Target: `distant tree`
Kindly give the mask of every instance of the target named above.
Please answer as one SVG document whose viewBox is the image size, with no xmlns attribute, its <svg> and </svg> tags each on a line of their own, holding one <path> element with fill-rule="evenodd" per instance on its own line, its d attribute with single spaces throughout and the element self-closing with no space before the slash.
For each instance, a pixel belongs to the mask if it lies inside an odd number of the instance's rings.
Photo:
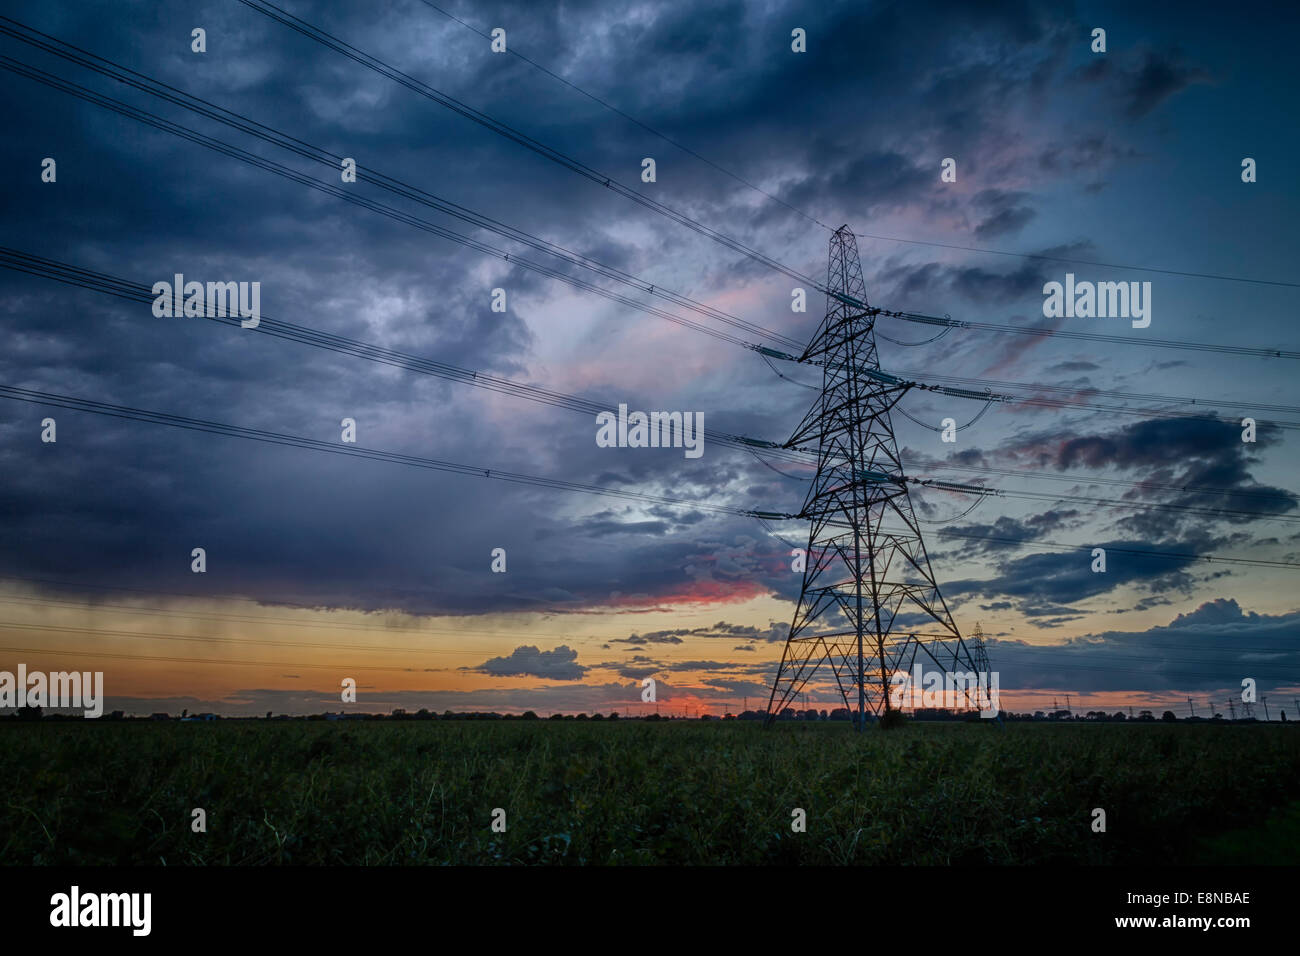
<svg viewBox="0 0 1300 956">
<path fill-rule="evenodd" d="M 1167 722 L 1173 722 L 1177 719 L 1175 715 L 1172 711 L 1167 710 L 1162 713 L 1161 720 Z"/>
<path fill-rule="evenodd" d="M 1141 710 L 1139 714 L 1138 720 L 1143 721 L 1152 721 L 1155 719 L 1152 711 L 1148 710 Z"/>
<path fill-rule="evenodd" d="M 1121 711 L 1117 711 L 1112 715 L 1111 719 L 1117 721 L 1123 721 L 1127 719 L 1127 716 Z"/>
<path fill-rule="evenodd" d="M 521 715 L 522 719 L 527 720 L 535 720 L 539 719 L 537 714 L 533 710 L 528 710 Z"/>
</svg>

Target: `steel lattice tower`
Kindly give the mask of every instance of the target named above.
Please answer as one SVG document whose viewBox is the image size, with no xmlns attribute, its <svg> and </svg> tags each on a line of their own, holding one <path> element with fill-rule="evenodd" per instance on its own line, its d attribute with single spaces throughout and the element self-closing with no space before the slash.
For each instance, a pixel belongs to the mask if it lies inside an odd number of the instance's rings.
<svg viewBox="0 0 1300 956">
<path fill-rule="evenodd" d="M 864 729 L 868 715 L 890 710 L 890 676 L 900 669 L 910 671 L 917 659 L 946 673 L 978 671 L 974 656 L 959 632 L 937 586 L 911 504 L 890 419 L 890 410 L 912 386 L 880 371 L 874 335 L 875 310 L 869 308 L 855 237 L 844 225 L 830 238 L 827 314 L 801 359 L 824 365 L 822 394 L 792 435 L 786 447 L 817 445 L 818 470 L 799 517 L 811 521 L 802 588 L 767 709 L 768 724 L 787 707 L 823 662 L 829 665 L 858 730 Z M 974 693 L 965 698 L 978 707 Z"/>
</svg>

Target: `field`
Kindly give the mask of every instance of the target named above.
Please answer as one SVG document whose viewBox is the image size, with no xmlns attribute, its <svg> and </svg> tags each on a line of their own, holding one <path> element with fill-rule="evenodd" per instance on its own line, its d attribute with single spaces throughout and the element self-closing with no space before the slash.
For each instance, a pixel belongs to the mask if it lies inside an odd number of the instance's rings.
<svg viewBox="0 0 1300 956">
<path fill-rule="evenodd" d="M 857 736 L 847 724 L 790 724 L 764 731 L 756 724 L 539 721 L 269 722 L 227 720 L 213 723 L 85 722 L 4 723 L 0 728 L 0 864 L 23 864 L 940 864 L 1281 862 L 1299 859 L 1300 728 L 1281 725 L 919 724 Z M 206 810 L 207 833 L 191 832 L 192 809 Z M 806 810 L 806 832 L 792 832 L 793 809 Z M 1106 811 L 1106 833 L 1092 831 L 1093 811 Z M 491 828 L 495 808 L 505 810 L 505 833 Z"/>
</svg>

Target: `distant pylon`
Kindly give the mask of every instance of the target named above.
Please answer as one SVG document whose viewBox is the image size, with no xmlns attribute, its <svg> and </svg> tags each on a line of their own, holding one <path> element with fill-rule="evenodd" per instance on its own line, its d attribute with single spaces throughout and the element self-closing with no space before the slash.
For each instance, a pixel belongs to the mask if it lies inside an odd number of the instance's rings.
<svg viewBox="0 0 1300 956">
<path fill-rule="evenodd" d="M 980 621 L 976 621 L 970 642 L 972 656 L 978 673 L 988 673 L 990 669 L 988 659 L 985 635 Z"/>
<path fill-rule="evenodd" d="M 799 517 L 811 521 L 801 592 L 767 709 L 767 723 L 778 717 L 824 662 L 828 664 L 858 730 L 864 729 L 868 715 L 893 710 L 889 692 L 893 674 L 911 671 L 919 653 L 942 673 L 964 672 L 974 678 L 980 672 L 938 589 L 910 500 L 889 412 L 912 386 L 880 371 L 874 336 L 876 311 L 868 306 L 855 236 L 845 225 L 830 237 L 827 314 L 801 358 L 823 366 L 822 394 L 795 430 L 786 447 L 816 447 L 818 469 Z M 899 614 L 927 619 L 916 630 L 900 635 L 893 626 Z M 973 709 L 988 705 L 965 678 L 960 697 Z M 903 526 L 887 528 L 887 516 Z"/>
<path fill-rule="evenodd" d="M 967 642 L 977 674 L 989 675 L 991 671 L 987 652 L 986 639 L 981 622 L 977 620 L 971 637 Z M 991 700 L 984 703 L 992 704 Z"/>
</svg>

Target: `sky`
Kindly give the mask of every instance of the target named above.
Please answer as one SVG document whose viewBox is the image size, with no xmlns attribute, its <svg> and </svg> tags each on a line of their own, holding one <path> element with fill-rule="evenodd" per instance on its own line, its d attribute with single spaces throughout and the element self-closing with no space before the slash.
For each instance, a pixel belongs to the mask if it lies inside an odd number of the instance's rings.
<svg viewBox="0 0 1300 956">
<path fill-rule="evenodd" d="M 973 498 L 914 489 L 938 585 L 964 634 L 981 624 L 1007 709 L 1140 709 L 1222 711 L 1250 677 L 1277 710 L 1300 707 L 1300 568 L 1217 563 L 1168 553 L 1300 564 L 1296 475 L 1294 360 L 1159 346 L 1156 340 L 1294 350 L 1296 233 L 1294 11 L 1244 5 L 869 3 L 332 3 L 283 0 L 282 8 L 382 62 L 805 276 L 825 276 L 831 228 L 853 228 L 872 305 L 997 325 L 1104 333 L 1118 342 L 957 329 L 927 344 L 934 327 L 878 319 L 880 365 L 885 371 L 1053 387 L 1107 409 L 996 403 L 969 428 L 982 403 L 913 390 L 892 420 L 908 473 L 1042 496 Z M 698 459 L 675 449 L 598 447 L 594 416 L 194 317 L 159 317 L 143 303 L 2 269 L 0 384 L 341 444 L 345 417 L 365 448 L 681 499 L 699 507 L 656 504 L 416 468 L 5 399 L 0 402 L 0 670 L 103 670 L 108 709 L 246 714 L 395 709 L 644 713 L 641 679 L 653 678 L 662 712 L 718 713 L 765 706 L 801 585 L 786 543 L 808 537 L 799 521 L 771 525 L 713 508 L 797 513 L 807 489 L 799 468 L 707 441 Z M 262 315 L 617 408 L 701 413 L 708 429 L 784 442 L 816 397 L 818 370 L 782 363 L 780 377 L 754 352 L 417 228 L 411 216 L 724 332 L 733 330 L 380 188 L 368 169 L 802 343 L 814 333 L 827 305 L 814 288 L 794 313 L 792 279 L 484 127 L 236 0 L 160 5 L 117 1 L 58 6 L 16 1 L 6 17 L 337 156 L 354 157 L 363 173 L 351 184 L 338 171 L 2 34 L 2 55 L 284 166 L 331 189 L 317 190 L 4 69 L 2 246 L 150 286 L 159 280 L 259 281 Z M 1150 282 L 1150 326 L 1118 318 L 1044 318 L 1043 285 L 1076 280 Z M 338 197 L 337 190 L 392 208 L 405 222 Z M 840 703 L 821 679 L 808 694 L 819 709 Z M 951 443 L 933 429 L 948 416 L 962 425 Z M 1091 571 L 1093 547 L 1109 547 L 1106 572 Z M 510 53 L 493 53 L 487 34 L 500 27 Z M 1258 419 L 1256 442 L 1241 441 L 1244 416 Z M 343 679 L 357 681 L 357 703 L 340 702 Z"/>
</svg>

